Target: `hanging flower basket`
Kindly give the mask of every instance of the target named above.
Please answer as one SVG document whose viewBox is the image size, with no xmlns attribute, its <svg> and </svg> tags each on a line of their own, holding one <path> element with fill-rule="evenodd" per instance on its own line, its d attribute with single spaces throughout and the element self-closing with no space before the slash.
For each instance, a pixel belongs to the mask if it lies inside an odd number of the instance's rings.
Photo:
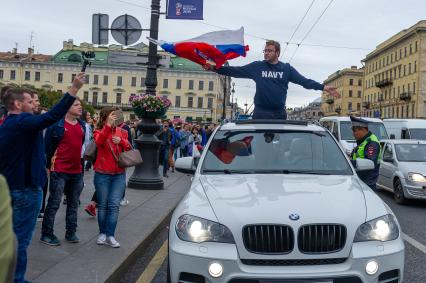
<svg viewBox="0 0 426 283">
<path fill-rule="evenodd" d="M 171 101 L 165 97 L 156 96 L 146 95 L 134 95 L 129 98 L 129 101 L 132 106 L 134 113 L 140 118 L 160 118 L 165 115 L 168 109 L 171 105 Z"/>
</svg>

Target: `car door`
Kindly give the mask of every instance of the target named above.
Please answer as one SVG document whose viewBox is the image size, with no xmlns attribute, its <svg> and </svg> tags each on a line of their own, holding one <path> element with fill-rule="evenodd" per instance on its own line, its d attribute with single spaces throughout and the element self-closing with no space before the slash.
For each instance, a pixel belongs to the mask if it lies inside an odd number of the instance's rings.
<svg viewBox="0 0 426 283">
<path fill-rule="evenodd" d="M 379 173 L 379 184 L 386 187 L 390 189 L 393 189 L 393 181 L 392 181 L 396 166 L 395 165 L 396 162 L 394 153 L 393 144 L 391 143 L 385 142 L 387 143 L 383 143 L 383 149 L 382 156 Z M 394 161 L 389 161 L 392 160 Z"/>
</svg>

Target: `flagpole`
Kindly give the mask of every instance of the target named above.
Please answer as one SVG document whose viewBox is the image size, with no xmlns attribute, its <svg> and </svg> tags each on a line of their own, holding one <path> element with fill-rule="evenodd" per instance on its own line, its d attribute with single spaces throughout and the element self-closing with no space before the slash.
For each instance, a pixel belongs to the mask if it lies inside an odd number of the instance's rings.
<svg viewBox="0 0 426 283">
<path fill-rule="evenodd" d="M 156 95 L 158 58 L 157 57 L 157 45 L 150 41 L 149 46 L 148 62 L 147 73 L 145 82 L 146 88 L 146 93 L 150 95 Z M 151 5 L 151 11 L 150 34 L 150 38 L 155 39 L 153 40 L 158 40 L 159 19 L 160 13 L 160 0 L 152 0 Z"/>
</svg>

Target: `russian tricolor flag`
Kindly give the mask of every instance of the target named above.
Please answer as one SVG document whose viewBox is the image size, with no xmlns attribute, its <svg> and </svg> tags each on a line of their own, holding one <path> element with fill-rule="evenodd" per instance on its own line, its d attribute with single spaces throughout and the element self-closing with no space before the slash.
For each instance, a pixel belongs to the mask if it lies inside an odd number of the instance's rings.
<svg viewBox="0 0 426 283">
<path fill-rule="evenodd" d="M 160 41 L 150 38 L 148 40 L 158 45 L 166 51 L 176 55 L 187 59 L 202 65 L 211 64 L 214 62 L 216 69 L 220 68 L 227 60 L 241 56 L 245 57 L 249 47 L 244 44 L 244 28 L 242 27 L 237 30 L 225 30 L 212 32 L 190 39 L 174 43 L 171 43 L 160 40 Z"/>
</svg>

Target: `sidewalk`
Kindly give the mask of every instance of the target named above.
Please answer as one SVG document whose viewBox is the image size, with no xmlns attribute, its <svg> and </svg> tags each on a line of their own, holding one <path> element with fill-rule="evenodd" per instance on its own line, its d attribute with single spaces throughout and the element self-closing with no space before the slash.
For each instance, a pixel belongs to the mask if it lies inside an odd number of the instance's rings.
<svg viewBox="0 0 426 283">
<path fill-rule="evenodd" d="M 97 218 L 91 217 L 84 211 L 84 206 L 89 203 L 94 191 L 93 180 L 93 171 L 86 172 L 84 180 L 86 184 L 81 196 L 81 204 L 79 208 L 77 235 L 80 239 L 80 243 L 72 244 L 65 241 L 65 205 L 61 205 L 55 220 L 55 233 L 61 241 L 61 246 L 55 247 L 48 246 L 39 242 L 41 222 L 37 223 L 35 233 L 28 254 L 28 266 L 25 278 L 35 283 L 65 282 L 63 283 L 104 282 L 109 279 L 110 281 L 120 275 L 120 267 L 129 258 L 135 255 L 135 251 L 143 244 L 145 240 L 150 241 L 149 237 L 171 212 L 190 187 L 190 177 L 180 173 L 169 173 L 169 178 L 164 178 L 164 190 L 152 191 L 126 189 L 126 198 L 130 201 L 129 205 L 121 208 L 116 233 L 116 238 L 122 246 L 117 249 L 106 246 L 100 246 L 95 243 L 99 232 L 98 229 Z M 127 179 L 131 176 L 132 170 L 128 170 Z"/>
</svg>

